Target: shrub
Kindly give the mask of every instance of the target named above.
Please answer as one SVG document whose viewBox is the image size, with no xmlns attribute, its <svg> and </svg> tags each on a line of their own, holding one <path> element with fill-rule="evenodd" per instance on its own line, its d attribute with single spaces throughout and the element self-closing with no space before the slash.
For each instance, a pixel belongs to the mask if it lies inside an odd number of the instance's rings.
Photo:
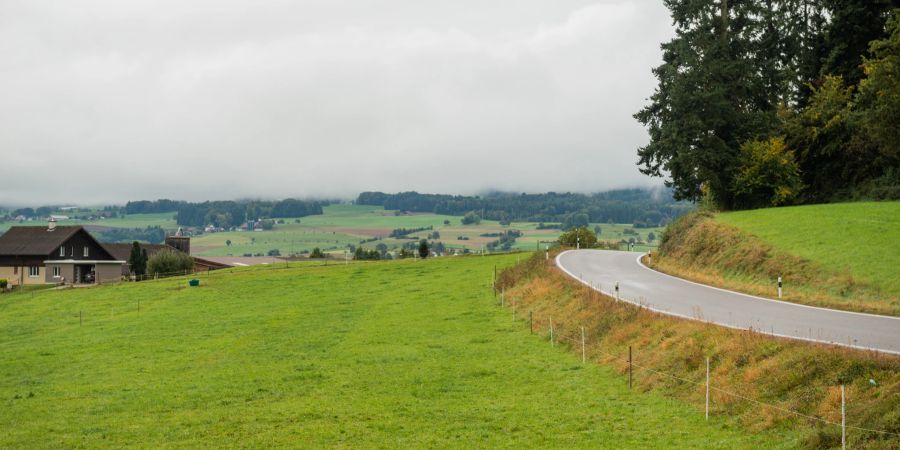
<svg viewBox="0 0 900 450">
<path fill-rule="evenodd" d="M 473 212 L 467 212 L 460 222 L 464 225 L 476 224 L 480 224 L 482 219 L 479 215 Z"/>
<path fill-rule="evenodd" d="M 580 242 L 580 248 L 591 248 L 596 246 L 597 242 L 596 235 L 589 229 L 585 227 L 580 227 L 568 231 L 564 233 L 558 238 L 561 245 L 572 247 L 576 247 L 576 243 Z"/>
<path fill-rule="evenodd" d="M 740 169 L 734 180 L 734 192 L 739 206 L 746 208 L 754 208 L 789 204 L 796 198 L 802 187 L 800 175 L 800 168 L 792 151 L 787 148 L 783 139 L 778 136 L 765 141 L 754 140 L 746 142 L 741 146 Z"/>
<path fill-rule="evenodd" d="M 8 280 L 6 279 L 0 278 L 0 289 L 5 289 L 8 285 Z"/>
<path fill-rule="evenodd" d="M 193 259 L 187 254 L 182 252 L 171 250 L 166 250 L 157 253 L 151 257 L 147 263 L 147 268 L 146 270 L 148 275 L 167 274 L 171 274 L 193 270 Z"/>
</svg>

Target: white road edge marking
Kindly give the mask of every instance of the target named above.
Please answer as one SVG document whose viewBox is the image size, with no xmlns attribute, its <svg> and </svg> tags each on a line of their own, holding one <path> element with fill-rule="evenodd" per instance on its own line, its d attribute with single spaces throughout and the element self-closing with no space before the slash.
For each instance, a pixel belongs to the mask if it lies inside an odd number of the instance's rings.
<svg viewBox="0 0 900 450">
<path fill-rule="evenodd" d="M 656 308 L 636 302 L 620 296 L 621 300 L 652 311 L 662 314 L 724 327 L 744 331 L 754 331 L 761 334 L 778 337 L 815 343 L 826 344 L 880 353 L 900 355 L 900 351 L 896 351 L 829 341 L 775 333 L 749 327 L 744 327 L 718 322 L 700 319 L 677 313 Z M 900 319 L 895 317 L 830 309 L 774 300 L 714 287 L 686 280 L 656 271 L 643 265 L 639 260 L 645 255 L 640 253 L 636 261 L 644 269 L 689 283 L 726 292 L 729 292 L 756 299 L 776 302 L 791 306 L 818 309 L 840 313 L 873 316 L 881 318 Z M 593 287 L 587 282 L 580 280 L 560 263 L 560 259 L 563 255 L 575 250 L 567 250 L 557 255 L 555 259 L 556 266 L 577 282 L 610 297 L 614 297 L 614 294 Z"/>
</svg>

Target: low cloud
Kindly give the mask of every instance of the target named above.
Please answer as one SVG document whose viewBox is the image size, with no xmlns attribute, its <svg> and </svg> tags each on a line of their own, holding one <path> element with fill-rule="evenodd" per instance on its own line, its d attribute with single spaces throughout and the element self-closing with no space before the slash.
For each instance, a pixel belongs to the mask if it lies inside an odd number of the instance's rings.
<svg viewBox="0 0 900 450">
<path fill-rule="evenodd" d="M 0 204 L 74 203 L 91 204 L 164 197 L 193 200 L 250 197 L 350 197 L 363 190 L 475 193 L 489 189 L 517 191 L 590 191 L 656 183 L 637 172 L 635 150 L 647 140 L 646 133 L 632 118 L 656 85 L 649 70 L 660 63 L 659 43 L 673 33 L 665 7 L 650 1 L 562 2 L 453 2 L 433 11 L 417 2 L 389 2 L 394 8 L 377 8 L 365 2 L 117 2 L 22 2 L 0 5 L 0 164 Z"/>
</svg>

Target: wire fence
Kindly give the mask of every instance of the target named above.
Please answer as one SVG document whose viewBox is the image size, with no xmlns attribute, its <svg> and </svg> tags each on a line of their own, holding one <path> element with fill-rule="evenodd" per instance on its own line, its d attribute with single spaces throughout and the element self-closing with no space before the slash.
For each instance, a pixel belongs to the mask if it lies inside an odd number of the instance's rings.
<svg viewBox="0 0 900 450">
<path fill-rule="evenodd" d="M 513 320 L 526 320 L 532 332 L 547 337 L 551 345 L 564 344 L 568 345 L 573 349 L 580 349 L 583 363 L 588 362 L 600 355 L 605 356 L 607 360 L 627 365 L 628 383 L 631 388 L 634 370 L 643 371 L 706 389 L 706 416 L 708 421 L 709 415 L 710 391 L 801 418 L 826 425 L 841 427 L 842 448 L 846 448 L 846 430 L 852 430 L 896 438 L 900 438 L 900 433 L 851 425 L 846 425 L 845 412 L 844 385 L 840 385 L 841 389 L 842 403 L 840 414 L 842 419 L 838 422 L 756 399 L 734 391 L 713 385 L 709 376 L 709 359 L 707 359 L 706 374 L 706 382 L 700 382 L 638 363 L 632 352 L 632 346 L 628 346 L 628 356 L 609 352 L 602 349 L 599 340 L 593 340 L 585 332 L 585 327 L 580 325 L 573 327 L 570 323 L 563 327 L 561 321 L 554 322 L 552 316 L 542 317 L 529 310 L 527 315 L 519 314 L 521 308 L 516 299 L 508 299 L 503 291 L 497 291 L 492 282 L 492 288 L 499 299 L 497 305 L 513 309 Z"/>
</svg>

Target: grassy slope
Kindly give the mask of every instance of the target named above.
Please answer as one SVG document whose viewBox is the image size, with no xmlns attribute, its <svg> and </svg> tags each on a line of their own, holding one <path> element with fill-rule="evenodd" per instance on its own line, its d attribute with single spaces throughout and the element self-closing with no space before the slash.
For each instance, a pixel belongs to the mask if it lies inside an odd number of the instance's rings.
<svg viewBox="0 0 900 450">
<path fill-rule="evenodd" d="M 710 421 L 714 423 L 738 417 L 746 427 L 756 430 L 783 430 L 786 438 L 799 435 L 798 444 L 811 449 L 840 448 L 840 412 L 841 405 L 840 384 L 846 384 L 847 402 L 848 448 L 895 449 L 900 445 L 900 358 L 762 336 L 752 332 L 738 331 L 660 315 L 599 295 L 566 276 L 538 256 L 501 273 L 499 285 L 505 289 L 507 304 L 514 304 L 518 311 L 533 311 L 536 332 L 547 335 L 551 316 L 556 339 L 580 358 L 582 326 L 587 335 L 587 358 L 613 365 L 624 375 L 627 371 L 627 355 L 632 347 L 635 364 L 634 379 L 637 390 L 662 392 L 693 404 L 701 411 L 704 404 L 705 360 L 709 357 L 711 378 Z M 785 413 L 785 409 L 829 420 L 829 425 Z M 719 390 L 726 391 L 777 406 L 773 408 L 755 404 Z M 890 431 L 894 436 L 862 431 L 852 427 Z"/>
<path fill-rule="evenodd" d="M 900 210 L 900 202 L 865 202 L 791 207 L 727 213 L 718 215 L 716 219 L 722 223 L 738 227 L 787 252 L 812 261 L 830 270 L 850 273 L 855 278 L 879 285 L 885 292 L 900 296 Z"/>
<path fill-rule="evenodd" d="M 187 288 L 184 279 L 0 297 L 0 447 L 296 447 L 520 447 L 620 448 L 624 447 L 747 448 L 792 446 L 791 434 L 741 432 L 729 421 L 704 422 L 698 409 L 657 395 L 628 391 L 623 378 L 606 366 L 582 366 L 579 360 L 527 332 L 526 326 L 495 305 L 488 286 L 493 265 L 510 265 L 518 256 L 478 257 L 282 269 L 250 269 L 204 277 L 200 288 Z M 79 326 L 79 310 L 84 312 L 84 326 Z"/>
<path fill-rule="evenodd" d="M 772 298 L 777 296 L 777 280 L 780 275 L 784 281 L 784 300 L 838 309 L 900 316 L 900 293 L 896 291 L 897 242 L 886 242 L 875 238 L 880 225 L 863 225 L 861 231 L 836 224 L 840 215 L 826 206 L 811 208 L 788 208 L 721 215 L 706 213 L 690 214 L 672 223 L 665 233 L 666 238 L 650 263 L 653 268 L 681 277 L 712 285 Z M 878 204 L 862 204 L 849 208 L 859 214 L 873 213 L 882 207 Z M 754 223 L 747 229 L 758 229 L 762 235 L 775 236 L 764 239 L 746 229 L 729 225 L 726 221 Z M 846 247 L 848 233 L 866 251 L 856 252 Z M 883 235 L 894 236 L 897 230 L 885 231 Z M 872 223 L 886 223 L 873 218 Z M 844 211 L 842 204 L 835 211 Z"/>
</svg>

